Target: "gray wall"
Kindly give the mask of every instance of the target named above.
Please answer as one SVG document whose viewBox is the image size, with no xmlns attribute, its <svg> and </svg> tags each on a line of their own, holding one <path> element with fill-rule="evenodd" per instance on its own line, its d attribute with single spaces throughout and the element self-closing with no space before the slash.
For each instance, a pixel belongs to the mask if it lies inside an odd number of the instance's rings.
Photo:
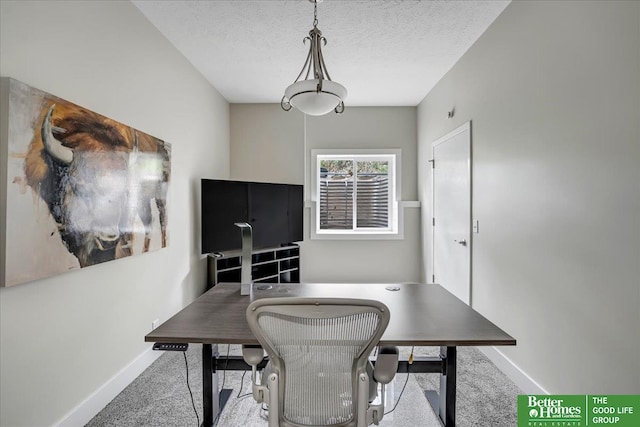
<svg viewBox="0 0 640 427">
<path fill-rule="evenodd" d="M 473 192 L 473 217 L 479 221 L 479 234 L 473 236 L 473 306 L 515 337 L 519 345 L 500 349 L 507 357 L 550 393 L 640 393 L 640 312 L 640 48 L 640 2 L 512 2 L 501 15 L 418 106 L 420 197 L 424 213 L 423 224 L 429 224 L 431 206 L 429 160 L 432 142 L 468 120 L 472 120 Z M 424 253 L 426 275 L 431 271 L 431 250 L 427 244 Z M 430 227 L 424 227 L 424 243 L 431 242 Z M 447 120 L 447 112 L 455 106 L 455 117 Z"/>
<path fill-rule="evenodd" d="M 231 109 L 231 178 L 241 180 L 269 181 L 306 184 L 305 193 L 310 194 L 309 165 L 311 149 L 327 149 L 400 148 L 402 152 L 402 201 L 413 201 L 417 199 L 416 170 L 416 109 L 412 107 L 347 107 L 342 115 L 330 114 L 319 117 L 305 116 L 296 111 L 283 112 L 278 104 L 232 104 Z M 301 280 L 311 282 L 403 282 L 418 281 L 420 274 L 420 228 L 418 208 L 404 208 L 405 230 L 404 240 L 310 240 L 309 223 L 310 208 L 305 210 L 305 240 L 301 246 Z"/>
<path fill-rule="evenodd" d="M 78 270 L 47 279 L 0 289 L 0 426 L 42 426 L 56 423 L 150 347 L 142 340 L 156 317 L 163 321 L 201 293 L 205 285 L 205 262 L 199 254 L 198 190 L 200 177 L 229 177 L 229 108 L 227 103 L 130 2 L 2 2 L 0 6 L 0 74 L 12 77 L 172 143 L 172 172 L 169 197 L 170 247 L 159 251 Z"/>
</svg>

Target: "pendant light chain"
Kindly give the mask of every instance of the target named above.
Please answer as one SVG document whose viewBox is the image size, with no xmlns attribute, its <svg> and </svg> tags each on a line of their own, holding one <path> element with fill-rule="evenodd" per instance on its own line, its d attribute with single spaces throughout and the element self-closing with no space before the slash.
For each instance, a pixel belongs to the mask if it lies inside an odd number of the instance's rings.
<svg viewBox="0 0 640 427">
<path fill-rule="evenodd" d="M 313 26 L 316 27 L 317 27 L 318 22 L 317 15 L 317 0 L 315 0 L 314 3 L 314 17 Z"/>
</svg>

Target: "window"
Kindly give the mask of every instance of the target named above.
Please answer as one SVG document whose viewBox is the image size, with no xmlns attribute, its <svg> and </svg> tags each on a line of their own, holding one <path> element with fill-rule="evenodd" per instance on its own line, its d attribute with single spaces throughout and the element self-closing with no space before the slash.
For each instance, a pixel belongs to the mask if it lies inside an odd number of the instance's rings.
<svg viewBox="0 0 640 427">
<path fill-rule="evenodd" d="M 320 238 L 324 235 L 367 235 L 398 234 L 396 162 L 399 155 L 399 150 L 317 150 L 312 151 L 314 167 L 315 236 Z"/>
</svg>

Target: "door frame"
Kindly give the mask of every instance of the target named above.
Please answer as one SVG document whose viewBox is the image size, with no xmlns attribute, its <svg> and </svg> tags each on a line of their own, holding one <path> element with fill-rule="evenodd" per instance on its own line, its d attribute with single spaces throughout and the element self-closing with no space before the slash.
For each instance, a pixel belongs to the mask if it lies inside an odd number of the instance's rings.
<svg viewBox="0 0 640 427">
<path fill-rule="evenodd" d="M 435 147 L 468 130 L 469 136 L 468 142 L 469 146 L 469 154 L 467 172 L 467 176 L 469 184 L 469 210 L 468 214 L 469 220 L 468 228 L 469 230 L 468 243 L 469 263 L 468 268 L 469 272 L 468 295 L 468 305 L 472 307 L 472 266 L 473 244 L 473 206 L 472 157 L 472 132 L 471 121 L 467 121 L 452 131 L 437 139 L 432 143 L 431 156 L 431 202 L 432 230 L 431 234 L 432 242 L 431 262 L 432 278 L 435 278 L 435 226 L 434 222 L 435 216 L 435 169 L 438 165 L 435 165 Z"/>
</svg>

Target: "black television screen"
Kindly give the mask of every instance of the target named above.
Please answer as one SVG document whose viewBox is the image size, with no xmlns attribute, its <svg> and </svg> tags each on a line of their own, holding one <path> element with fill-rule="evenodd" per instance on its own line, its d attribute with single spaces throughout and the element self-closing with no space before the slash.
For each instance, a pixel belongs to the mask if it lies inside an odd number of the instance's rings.
<svg viewBox="0 0 640 427">
<path fill-rule="evenodd" d="M 253 227 L 253 248 L 277 247 L 284 244 L 303 240 L 303 185 L 297 185 L 221 180 L 201 179 L 202 232 L 202 254 L 241 249 L 241 230 L 233 224 L 240 222 L 248 222 Z"/>
</svg>

